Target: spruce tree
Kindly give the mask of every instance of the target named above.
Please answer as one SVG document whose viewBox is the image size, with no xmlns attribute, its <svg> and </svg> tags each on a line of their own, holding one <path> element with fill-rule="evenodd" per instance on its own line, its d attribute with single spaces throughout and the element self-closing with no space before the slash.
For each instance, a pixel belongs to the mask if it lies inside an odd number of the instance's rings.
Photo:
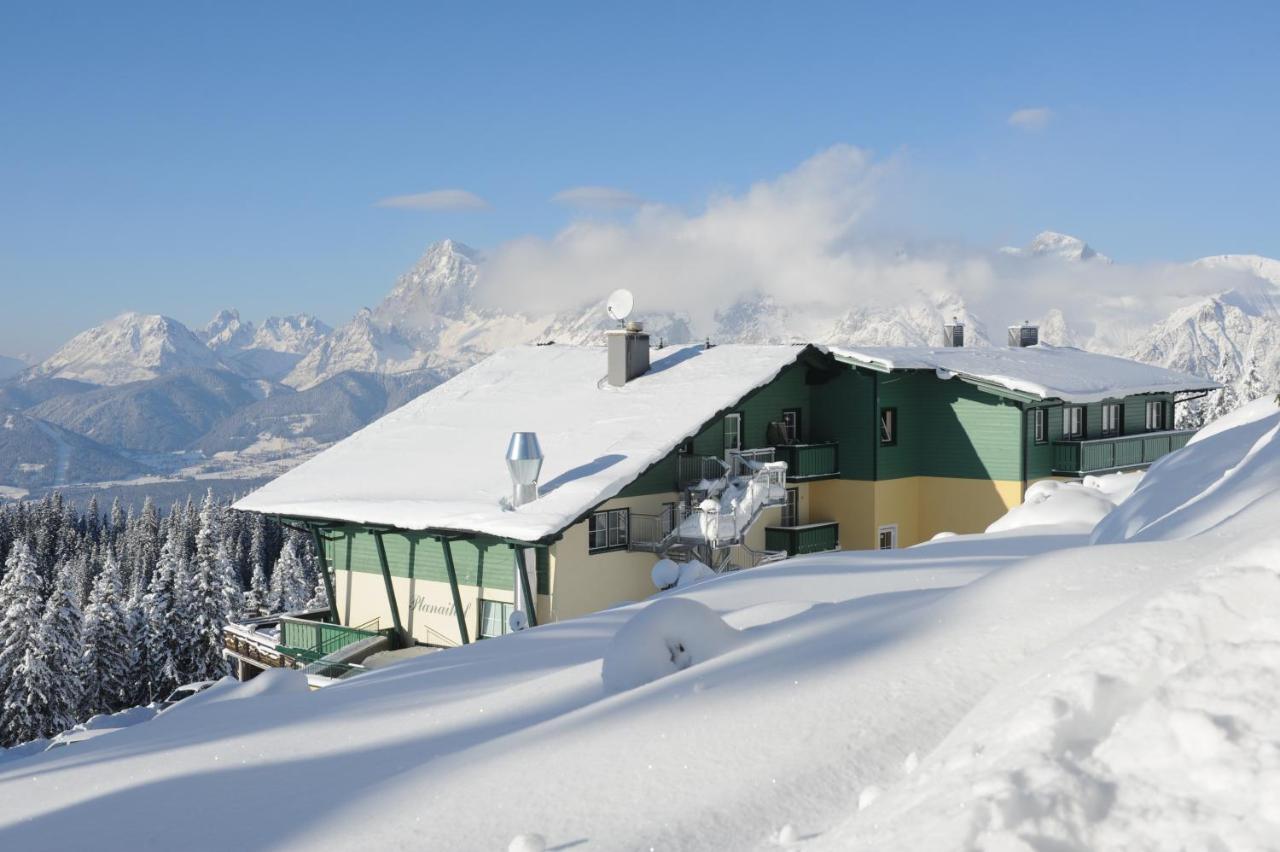
<svg viewBox="0 0 1280 852">
<path fill-rule="evenodd" d="M 131 696 L 129 648 L 131 638 L 127 619 L 122 603 L 122 587 L 119 564 L 109 555 L 93 586 L 83 618 L 83 648 L 81 669 L 84 685 L 83 714 L 110 713 L 125 707 Z"/>
<path fill-rule="evenodd" d="M 12 549 L 5 563 L 6 573 L 0 585 L 0 605 L 4 606 L 0 614 L 0 705 L 4 710 L 0 724 L 0 744 L 12 745 L 20 741 L 13 737 L 22 735 L 28 720 L 24 719 L 11 722 L 10 704 L 19 702 L 26 695 L 18 677 L 20 671 L 29 665 L 29 653 L 33 639 L 38 633 L 44 607 L 42 596 L 43 581 L 36 558 L 25 541 L 18 541 Z"/>
<path fill-rule="evenodd" d="M 80 613 L 65 582 L 58 582 L 47 601 L 38 629 L 30 638 L 24 658 L 15 671 L 4 701 L 4 738 L 11 742 L 20 742 L 54 735 L 70 728 L 76 723 L 81 704 L 80 654 L 81 628 Z"/>
<path fill-rule="evenodd" d="M 182 556 L 181 531 L 176 524 L 169 524 L 167 537 L 160 553 L 156 569 L 143 600 L 142 612 L 145 623 L 145 653 L 150 691 L 153 698 L 162 698 L 182 682 L 183 668 L 182 660 L 184 628 L 178 608 L 178 581 L 187 574 Z"/>
<path fill-rule="evenodd" d="M 239 589 L 225 539 L 222 535 L 221 515 L 210 490 L 205 497 L 199 517 L 194 559 L 190 573 L 190 587 L 186 590 L 189 607 L 190 628 L 188 652 L 188 675 L 195 680 L 215 679 L 227 674 L 227 665 L 223 656 L 223 629 L 238 609 Z"/>
<path fill-rule="evenodd" d="M 303 563 L 299 556 L 296 542 L 294 536 L 288 536 L 285 541 L 273 570 L 271 580 L 270 609 L 274 612 L 288 612 L 302 608 L 313 592 L 307 580 Z"/>
</svg>

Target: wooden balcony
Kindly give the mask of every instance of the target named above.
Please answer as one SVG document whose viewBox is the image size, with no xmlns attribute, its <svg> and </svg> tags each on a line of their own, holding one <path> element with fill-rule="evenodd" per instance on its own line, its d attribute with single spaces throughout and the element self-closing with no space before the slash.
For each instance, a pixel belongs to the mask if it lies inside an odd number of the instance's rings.
<svg viewBox="0 0 1280 852">
<path fill-rule="evenodd" d="M 1173 430 L 1082 441 L 1058 441 L 1053 443 L 1053 471 L 1055 475 L 1078 476 L 1145 467 L 1165 455 L 1183 447 L 1197 430 Z"/>
<path fill-rule="evenodd" d="M 838 476 L 840 472 L 838 446 L 835 442 L 781 445 L 774 448 L 775 459 L 787 463 L 787 480 L 794 482 L 810 481 Z"/>
<path fill-rule="evenodd" d="M 790 556 L 839 550 L 839 531 L 837 522 L 822 522 L 803 525 L 782 527 L 766 527 L 766 550 L 771 551 L 784 551 Z"/>
</svg>

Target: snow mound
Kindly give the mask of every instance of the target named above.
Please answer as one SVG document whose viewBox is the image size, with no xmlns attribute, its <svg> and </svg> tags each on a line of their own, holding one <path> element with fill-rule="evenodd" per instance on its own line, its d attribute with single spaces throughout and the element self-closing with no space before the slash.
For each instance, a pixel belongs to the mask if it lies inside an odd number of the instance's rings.
<svg viewBox="0 0 1280 852">
<path fill-rule="evenodd" d="M 1064 482 L 1056 480 L 1041 480 L 1028 488 L 1022 503 L 991 524 L 985 532 L 992 533 L 1034 527 L 1053 527 L 1088 530 L 1093 528 L 1132 493 L 1142 479 L 1142 472 L 1086 477 L 1083 482 Z"/>
<path fill-rule="evenodd" d="M 680 576 L 680 566 L 672 560 L 664 558 L 656 562 L 651 572 L 651 579 L 656 588 L 660 590 L 665 590 L 675 586 Z"/>
<path fill-rule="evenodd" d="M 305 673 L 299 670 L 280 668 L 269 668 L 249 681 L 241 682 L 229 676 L 225 677 L 206 689 L 162 711 L 165 717 L 178 711 L 187 712 L 229 701 L 237 701 L 268 696 L 295 694 L 304 694 L 310 691 Z"/>
<path fill-rule="evenodd" d="M 1280 410 L 1274 397 L 1267 396 L 1243 405 L 1217 419 L 1200 429 L 1189 441 L 1188 445 L 1197 443 L 1232 428 L 1256 422 L 1274 415 Z"/>
<path fill-rule="evenodd" d="M 508 847 L 508 852 L 544 852 L 547 844 L 546 840 L 542 835 L 534 833 L 528 833 L 519 835 L 512 839 Z"/>
<path fill-rule="evenodd" d="M 603 655 L 601 675 L 607 692 L 614 693 L 629 690 L 706 661 L 733 649 L 741 643 L 741 633 L 730 626 L 716 613 L 704 604 L 687 598 L 664 598 L 655 601 L 638 612 L 618 630 Z"/>
<path fill-rule="evenodd" d="M 1280 490 L 1280 407 L 1258 416 L 1259 410 L 1252 411 L 1237 425 L 1196 437 L 1201 439 L 1153 464 L 1140 485 L 1122 505 L 1095 528 L 1091 536 L 1094 544 L 1157 540 L 1184 539 L 1211 529 L 1251 504 Z"/>
</svg>

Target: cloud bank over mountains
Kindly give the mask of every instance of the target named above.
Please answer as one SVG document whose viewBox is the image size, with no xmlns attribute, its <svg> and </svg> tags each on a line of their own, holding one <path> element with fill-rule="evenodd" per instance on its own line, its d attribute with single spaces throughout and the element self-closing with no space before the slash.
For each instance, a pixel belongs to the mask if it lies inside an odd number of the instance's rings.
<svg viewBox="0 0 1280 852">
<path fill-rule="evenodd" d="M 766 298 L 781 306 L 892 304 L 913 300 L 919 292 L 958 293 L 976 312 L 995 322 L 1040 316 L 1056 308 L 1075 321 L 1081 342 L 1118 333 L 1111 327 L 1148 325 L 1189 300 L 1240 285 L 1249 276 L 1242 271 L 1176 262 L 1131 264 L 1113 262 L 1078 239 L 1047 232 L 1026 248 L 993 250 L 922 237 L 889 237 L 894 230 L 884 213 L 906 166 L 900 157 L 877 158 L 865 149 L 839 144 L 816 154 L 788 172 L 738 193 L 717 194 L 695 212 L 653 203 L 637 207 L 630 216 L 575 221 L 550 238 L 526 237 L 506 242 L 488 255 L 474 293 L 478 304 L 542 313 L 581 305 L 621 286 L 632 290 L 643 309 L 686 313 L 697 325 L 746 298 Z"/>
</svg>

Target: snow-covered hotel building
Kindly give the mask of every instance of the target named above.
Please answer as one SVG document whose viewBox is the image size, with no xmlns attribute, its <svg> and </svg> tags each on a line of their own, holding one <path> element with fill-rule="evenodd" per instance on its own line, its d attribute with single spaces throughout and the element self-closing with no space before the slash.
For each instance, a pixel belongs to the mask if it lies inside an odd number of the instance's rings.
<svg viewBox="0 0 1280 852">
<path fill-rule="evenodd" d="M 1172 428 L 1179 395 L 1207 392 L 1213 382 L 1132 361 L 1032 343 L 1034 331 L 1014 329 L 1010 347 L 874 348 L 804 345 L 691 345 L 650 349 L 648 336 L 634 328 L 608 333 L 608 347 L 537 345 L 502 350 L 242 499 L 237 508 L 276 515 L 314 534 L 324 553 L 332 605 L 334 648 L 376 627 L 398 642 L 448 646 L 506 632 L 513 608 L 534 624 L 560 620 L 654 593 L 654 563 L 663 554 L 681 562 L 696 557 L 716 570 L 744 568 L 793 554 L 835 549 L 907 547 L 943 532 L 976 533 L 1019 502 L 1035 480 L 1141 467 L 1184 445 L 1190 433 Z"/>
</svg>

